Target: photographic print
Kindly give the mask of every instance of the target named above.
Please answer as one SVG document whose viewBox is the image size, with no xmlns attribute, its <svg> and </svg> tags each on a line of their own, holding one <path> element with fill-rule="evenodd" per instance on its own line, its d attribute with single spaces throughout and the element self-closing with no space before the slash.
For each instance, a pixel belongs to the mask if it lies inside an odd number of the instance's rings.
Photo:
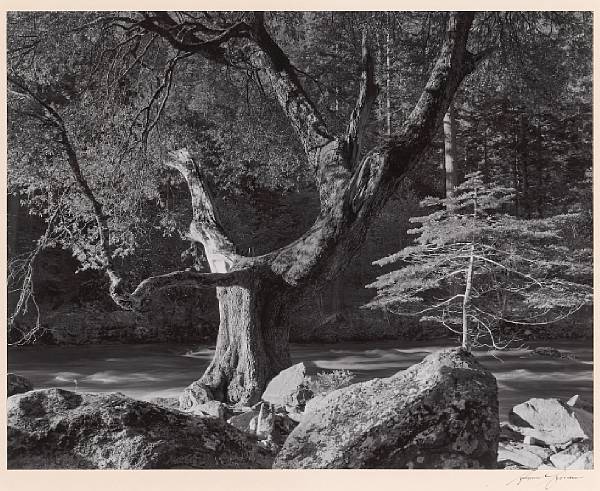
<svg viewBox="0 0 600 491">
<path fill-rule="evenodd" d="M 592 11 L 13 11 L 7 13 L 7 467 L 11 469 L 497 469 L 556 472 L 593 470 Z"/>
</svg>

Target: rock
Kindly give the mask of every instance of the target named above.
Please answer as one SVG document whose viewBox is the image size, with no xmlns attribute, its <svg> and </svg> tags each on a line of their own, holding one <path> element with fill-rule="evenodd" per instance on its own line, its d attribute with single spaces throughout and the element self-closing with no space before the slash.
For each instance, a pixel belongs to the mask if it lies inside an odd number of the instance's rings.
<svg viewBox="0 0 600 491">
<path fill-rule="evenodd" d="M 499 433 L 497 387 L 494 376 L 479 364 L 472 355 L 460 349 L 450 349 L 431 354 L 420 363 L 389 378 L 377 379 L 336 390 L 312 404 L 300 423 L 289 435 L 275 461 L 274 468 L 495 468 Z"/>
<path fill-rule="evenodd" d="M 304 363 L 299 363 L 288 368 L 282 371 L 269 382 L 265 391 L 262 396 L 262 400 L 271 403 L 278 407 L 288 405 L 295 406 L 304 405 L 309 398 L 312 397 L 312 392 L 307 389 L 305 385 L 305 377 L 308 372 L 308 364 Z"/>
<path fill-rule="evenodd" d="M 286 399 L 286 404 L 294 408 L 304 409 L 306 404 L 314 395 L 313 391 L 308 388 L 301 386 Z"/>
<path fill-rule="evenodd" d="M 554 358 L 569 359 L 575 359 L 575 355 L 572 353 L 558 350 L 558 349 L 550 347 L 537 347 L 531 351 L 531 355 L 536 355 Z"/>
<path fill-rule="evenodd" d="M 292 408 L 287 414 L 288 418 L 297 423 L 300 423 L 303 417 L 304 413 L 296 410 Z"/>
<path fill-rule="evenodd" d="M 592 443 L 593 441 L 593 414 L 586 410 L 582 409 L 578 407 L 574 407 L 571 414 L 578 422 L 583 431 Z"/>
<path fill-rule="evenodd" d="M 323 402 L 325 401 L 326 395 L 322 395 L 320 396 L 316 396 L 308 401 L 305 406 L 304 410 L 304 414 L 316 411 L 317 410 L 323 406 Z"/>
<path fill-rule="evenodd" d="M 222 402 L 218 401 L 209 401 L 202 404 L 197 405 L 192 407 L 188 412 L 201 416 L 203 415 L 218 418 L 224 420 L 227 412 L 227 407 Z"/>
<path fill-rule="evenodd" d="M 523 441 L 523 436 L 514 425 L 504 421 L 500 423 L 500 430 L 499 439 L 506 441 Z"/>
<path fill-rule="evenodd" d="M 148 399 L 148 402 L 163 407 L 170 409 L 179 409 L 179 399 L 175 397 L 155 397 Z"/>
<path fill-rule="evenodd" d="M 536 469 L 543 464 L 544 460 L 549 456 L 550 452 L 541 455 L 530 447 L 530 446 L 521 443 L 511 442 L 500 442 L 498 448 L 498 464 L 502 467 L 506 468 L 506 465 L 511 463 L 519 465 L 521 468 Z M 540 447 L 532 447 L 536 449 Z"/>
<path fill-rule="evenodd" d="M 13 396 L 8 399 L 8 469 L 132 469 L 199 468 L 205 469 L 244 468 L 269 468 L 273 455 L 261 448 L 247 435 L 217 419 L 198 417 L 130 398 L 118 393 L 77 393 L 60 389 L 43 389 Z"/>
<path fill-rule="evenodd" d="M 282 444 L 285 439 L 298 424 L 286 414 L 281 412 L 274 412 L 267 403 L 263 403 L 262 410 L 253 410 L 230 418 L 228 422 L 242 431 L 254 435 L 260 440 L 269 440 L 278 444 Z"/>
<path fill-rule="evenodd" d="M 272 435 L 274 427 L 274 421 L 275 415 L 271 411 L 267 404 L 263 404 L 257 415 L 250 420 L 248 431 L 256 435 L 258 439 L 263 440 L 268 438 L 272 439 Z"/>
<path fill-rule="evenodd" d="M 519 426 L 518 431 L 524 435 L 533 437 L 548 445 L 562 444 L 573 440 L 589 438 L 571 408 L 557 399 L 543 399 L 533 398 L 524 403 L 514 406 L 509 415 L 509 420 L 515 425 Z"/>
<path fill-rule="evenodd" d="M 582 398 L 578 395 L 575 395 L 569 399 L 566 403 L 570 407 L 582 409 L 589 412 L 593 412 L 593 404 L 589 401 Z"/>
<path fill-rule="evenodd" d="M 213 395 L 210 389 L 198 381 L 196 381 L 186 387 L 179 398 L 179 407 L 183 410 L 189 410 L 196 405 L 203 404 L 214 399 Z"/>
<path fill-rule="evenodd" d="M 283 414 L 275 414 L 274 432 L 272 438 L 277 443 L 283 444 L 292 431 L 298 426 L 298 422 L 292 418 L 287 415 Z"/>
<path fill-rule="evenodd" d="M 528 435 L 523 438 L 523 442 L 525 445 L 536 446 L 545 446 L 544 442 L 534 437 L 535 436 Z"/>
<path fill-rule="evenodd" d="M 555 467 L 559 469 L 579 469 L 592 468 L 591 463 L 591 459 L 588 455 L 592 455 L 590 448 L 590 443 L 586 442 L 578 442 L 571 445 L 564 450 L 551 456 L 550 455 L 550 460 Z M 586 465 L 591 465 L 588 467 L 583 467 Z"/>
<path fill-rule="evenodd" d="M 33 386 L 31 382 L 26 378 L 22 376 L 18 375 L 14 373 L 7 373 L 7 396 L 9 397 L 13 395 L 27 392 L 32 390 Z"/>
<path fill-rule="evenodd" d="M 587 451 L 581 455 L 566 468 L 570 470 L 593 470 L 593 451 Z"/>
<path fill-rule="evenodd" d="M 227 420 L 227 423 L 242 431 L 246 433 L 250 433 L 250 423 L 254 417 L 258 416 L 259 410 L 251 410 L 246 412 L 233 416 Z"/>
</svg>

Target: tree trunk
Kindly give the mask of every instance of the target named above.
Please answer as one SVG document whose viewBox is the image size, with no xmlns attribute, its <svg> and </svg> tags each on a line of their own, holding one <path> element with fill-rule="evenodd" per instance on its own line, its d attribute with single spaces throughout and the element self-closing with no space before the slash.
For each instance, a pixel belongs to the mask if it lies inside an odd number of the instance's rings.
<svg viewBox="0 0 600 491">
<path fill-rule="evenodd" d="M 466 282 L 463 298 L 462 315 L 463 319 L 462 332 L 462 348 L 468 351 L 471 349 L 471 336 L 469 322 L 469 309 L 471 301 L 472 278 L 473 274 L 474 256 L 474 244 L 471 245 L 470 256 L 468 266 L 465 272 Z"/>
<path fill-rule="evenodd" d="M 267 282 L 257 279 L 252 286 L 217 288 L 217 294 L 219 305 L 220 323 L 214 358 L 199 382 L 208 387 L 216 399 L 236 403 L 253 404 L 259 401 L 268 381 L 283 369 L 291 365 L 288 340 L 289 330 L 287 319 L 284 313 L 286 300 L 280 289 Z"/>
<path fill-rule="evenodd" d="M 456 138 L 455 115 L 454 105 L 452 102 L 443 120 L 444 138 L 444 158 L 445 180 L 445 194 L 446 198 L 452 197 L 457 184 L 456 153 Z"/>
</svg>

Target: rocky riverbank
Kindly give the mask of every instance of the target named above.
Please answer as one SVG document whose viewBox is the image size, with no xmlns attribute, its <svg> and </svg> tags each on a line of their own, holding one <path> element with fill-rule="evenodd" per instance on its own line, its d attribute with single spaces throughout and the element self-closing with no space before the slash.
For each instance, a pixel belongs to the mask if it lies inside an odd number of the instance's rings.
<svg viewBox="0 0 600 491">
<path fill-rule="evenodd" d="M 421 362 L 390 377 L 352 384 L 352 374 L 347 371 L 320 373 L 311 364 L 301 363 L 283 371 L 271 381 L 259 403 L 251 407 L 229 405 L 213 400 L 209 390 L 196 383 L 186 388 L 179 398 L 157 398 L 149 402 L 135 400 L 118 393 L 104 394 L 76 393 L 59 389 L 32 390 L 26 381 L 11 376 L 19 391 L 8 399 L 9 429 L 8 456 L 9 468 L 415 468 L 478 468 L 539 469 L 590 468 L 593 436 L 591 406 L 577 397 L 565 402 L 557 399 L 532 399 L 514 407 L 507 422 L 499 423 L 496 381 L 492 374 L 480 365 L 473 356 L 459 349 L 447 349 L 429 355 Z"/>
<path fill-rule="evenodd" d="M 593 428 L 592 405 L 575 395 L 568 402 L 557 399 L 544 399 L 534 398 L 515 406 L 509 414 L 509 421 L 501 424 L 501 440 L 499 445 L 498 460 L 500 467 L 510 469 L 593 469 Z"/>
</svg>

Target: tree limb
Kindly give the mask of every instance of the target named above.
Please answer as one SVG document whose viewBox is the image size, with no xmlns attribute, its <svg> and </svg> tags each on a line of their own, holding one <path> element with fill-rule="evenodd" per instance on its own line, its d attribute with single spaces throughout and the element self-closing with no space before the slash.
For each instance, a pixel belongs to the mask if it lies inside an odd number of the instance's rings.
<svg viewBox="0 0 600 491">
<path fill-rule="evenodd" d="M 160 291 L 175 288 L 209 288 L 234 286 L 243 284 L 248 278 L 248 270 L 236 270 L 226 273 L 204 273 L 193 271 L 177 271 L 162 275 L 154 276 L 148 278 L 142 281 L 128 297 L 129 306 L 131 310 L 141 311 L 146 303 L 152 298 L 151 297 Z"/>
<path fill-rule="evenodd" d="M 316 170 L 317 162 L 316 155 L 320 149 L 333 140 L 322 117 L 308 96 L 298 78 L 297 74 L 288 57 L 265 29 L 263 12 L 254 12 L 253 16 L 250 34 L 251 39 L 257 44 L 261 51 L 254 56 L 257 62 L 268 74 L 280 105 L 301 141 L 305 151 L 309 158 L 309 163 Z"/>
<path fill-rule="evenodd" d="M 218 35 L 206 40 L 198 39 L 197 32 L 204 29 L 181 29 L 182 26 L 178 23 L 166 12 L 159 11 L 152 14 L 144 14 L 144 19 L 137 24 L 142 28 L 158 34 L 171 44 L 175 48 L 183 52 L 200 54 L 210 60 L 223 64 L 229 64 L 225 54 L 225 49 L 221 46 L 233 38 L 241 37 L 245 37 L 248 27 L 246 23 L 242 22 L 238 22 L 222 32 Z"/>
<path fill-rule="evenodd" d="M 194 161 L 186 148 L 171 153 L 171 160 L 166 165 L 179 171 L 186 180 L 191 196 L 193 212 L 193 217 L 190 227 L 189 238 L 194 241 L 202 243 L 212 273 L 224 273 L 228 271 L 234 261 L 242 257 L 237 253 L 235 245 L 227 235 L 221 224 L 220 220 L 214 205 L 214 200 L 209 188 L 202 178 L 198 164 Z"/>
<path fill-rule="evenodd" d="M 387 146 L 386 151 L 389 168 L 391 173 L 396 176 L 403 175 L 419 161 L 421 153 L 426 147 L 440 124 L 463 78 L 477 68 L 472 56 L 466 48 L 469 31 L 474 18 L 474 12 L 453 12 L 448 21 L 444 43 L 428 81 L 415 107 L 403 125 L 399 133 L 393 136 L 392 140 Z"/>
</svg>

